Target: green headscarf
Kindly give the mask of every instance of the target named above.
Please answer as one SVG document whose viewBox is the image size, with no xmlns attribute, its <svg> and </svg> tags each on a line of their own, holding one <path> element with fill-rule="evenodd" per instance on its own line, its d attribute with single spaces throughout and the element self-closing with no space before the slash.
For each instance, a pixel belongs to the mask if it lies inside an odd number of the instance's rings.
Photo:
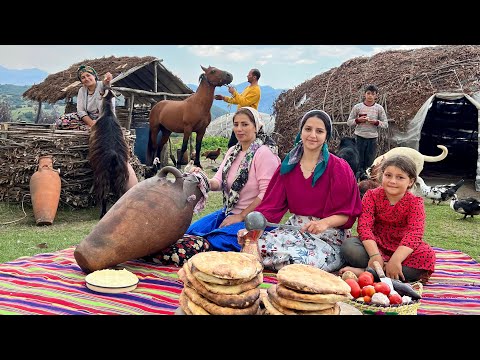
<svg viewBox="0 0 480 360">
<path fill-rule="evenodd" d="M 315 167 L 312 179 L 312 188 L 316 182 L 323 174 L 327 166 L 330 154 L 329 152 L 327 143 L 331 136 L 332 130 L 332 124 L 330 116 L 324 110 L 311 110 L 304 114 L 300 122 L 300 130 L 296 137 L 294 147 L 286 156 L 281 165 L 280 174 L 285 174 L 291 171 L 297 164 L 300 160 L 303 154 L 303 143 L 301 140 L 301 133 L 307 119 L 312 117 L 316 117 L 320 119 L 324 122 L 327 133 L 326 139 L 321 151 L 317 164 Z"/>
<path fill-rule="evenodd" d="M 86 65 L 81 65 L 77 70 L 77 76 L 80 82 L 81 80 L 81 75 L 85 72 L 89 73 L 95 76 L 95 79 L 98 80 L 98 77 L 96 72 L 93 68 L 93 67 Z"/>
</svg>

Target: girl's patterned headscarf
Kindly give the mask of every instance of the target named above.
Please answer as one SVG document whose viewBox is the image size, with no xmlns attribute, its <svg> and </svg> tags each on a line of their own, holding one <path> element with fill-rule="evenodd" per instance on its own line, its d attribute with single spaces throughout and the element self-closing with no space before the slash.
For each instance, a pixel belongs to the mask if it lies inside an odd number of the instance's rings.
<svg viewBox="0 0 480 360">
<path fill-rule="evenodd" d="M 86 65 L 82 65 L 78 68 L 77 73 L 78 80 L 81 81 L 81 75 L 85 72 L 89 73 L 93 75 L 94 75 L 95 79 L 98 80 L 98 77 L 96 72 L 93 68 L 93 67 Z"/>
<path fill-rule="evenodd" d="M 303 143 L 301 140 L 301 132 L 307 120 L 312 117 L 316 117 L 320 119 L 324 122 L 327 134 L 326 139 L 321 151 L 312 179 L 312 188 L 324 172 L 328 163 L 329 155 L 328 147 L 327 143 L 331 136 L 332 132 L 332 124 L 330 116 L 324 110 L 311 110 L 305 113 L 300 121 L 300 130 L 296 137 L 294 148 L 290 151 L 282 162 L 280 172 L 281 174 L 285 174 L 291 171 L 301 159 L 304 150 L 303 147 Z"/>
</svg>

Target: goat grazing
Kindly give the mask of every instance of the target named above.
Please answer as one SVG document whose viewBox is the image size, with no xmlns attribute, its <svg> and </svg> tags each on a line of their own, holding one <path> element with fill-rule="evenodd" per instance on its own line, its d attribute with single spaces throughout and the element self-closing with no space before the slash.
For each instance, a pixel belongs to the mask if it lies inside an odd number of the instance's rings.
<svg viewBox="0 0 480 360">
<path fill-rule="evenodd" d="M 106 88 L 103 97 L 103 112 L 91 129 L 91 133 L 89 139 L 89 150 L 88 159 L 92 168 L 94 176 L 94 185 L 97 201 L 102 203 L 100 219 L 107 213 L 107 198 L 112 191 L 116 201 L 125 192 L 129 177 L 128 164 L 128 148 L 122 132 L 121 127 L 113 110 L 112 99 L 115 96 L 110 88 Z"/>
</svg>

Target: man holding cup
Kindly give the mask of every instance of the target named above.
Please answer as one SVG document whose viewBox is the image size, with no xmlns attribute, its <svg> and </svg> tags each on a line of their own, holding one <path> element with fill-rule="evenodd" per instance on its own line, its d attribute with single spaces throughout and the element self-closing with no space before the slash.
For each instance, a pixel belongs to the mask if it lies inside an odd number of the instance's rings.
<svg viewBox="0 0 480 360">
<path fill-rule="evenodd" d="M 358 174 L 364 174 L 366 169 L 370 167 L 374 161 L 377 149 L 378 128 L 388 128 L 387 116 L 383 107 L 376 102 L 378 94 L 378 88 L 374 85 L 370 84 L 365 87 L 364 101 L 356 104 L 352 109 L 347 122 L 347 126 L 355 126 L 356 143 L 359 154 L 359 169 Z"/>
</svg>

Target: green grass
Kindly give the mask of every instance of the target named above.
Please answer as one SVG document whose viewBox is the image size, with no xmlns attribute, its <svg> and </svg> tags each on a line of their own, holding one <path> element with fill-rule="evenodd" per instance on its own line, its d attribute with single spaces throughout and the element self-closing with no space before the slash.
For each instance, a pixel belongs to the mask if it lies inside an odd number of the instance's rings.
<svg viewBox="0 0 480 360">
<path fill-rule="evenodd" d="M 57 251 L 77 244 L 86 237 L 98 221 L 99 208 L 81 209 L 74 209 L 63 207 L 59 208 L 53 226 L 36 227 L 33 216 L 33 212 L 30 206 L 25 206 L 26 217 L 25 218 L 20 204 L 12 204 L 0 203 L 0 263 L 16 259 L 22 256 L 29 256 L 40 253 Z M 425 239 L 430 245 L 447 249 L 459 250 L 473 257 L 476 261 L 480 263 L 480 237 L 479 232 L 480 218 L 478 217 L 461 220 L 461 216 L 451 210 L 447 204 L 439 205 L 425 204 L 427 216 Z M 193 221 L 209 213 L 218 209 L 222 206 L 222 197 L 220 192 L 211 192 L 206 207 L 200 214 L 194 215 Z M 289 214 L 286 214 L 283 220 L 284 222 Z M 11 221 L 16 221 L 9 224 L 4 224 Z M 46 244 L 46 248 L 40 244 Z"/>
</svg>

